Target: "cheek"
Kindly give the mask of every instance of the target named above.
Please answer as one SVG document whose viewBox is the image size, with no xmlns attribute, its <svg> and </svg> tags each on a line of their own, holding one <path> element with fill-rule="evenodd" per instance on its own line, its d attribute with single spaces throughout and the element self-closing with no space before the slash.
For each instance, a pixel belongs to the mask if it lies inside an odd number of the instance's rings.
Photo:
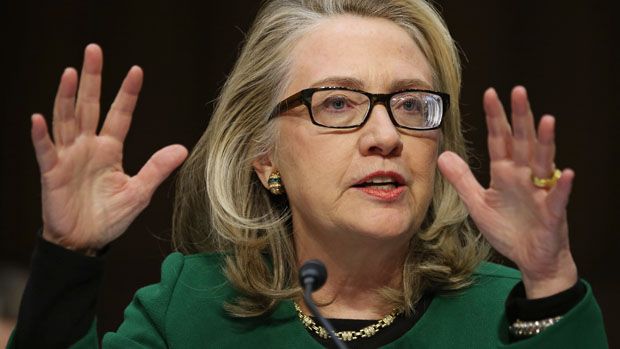
<svg viewBox="0 0 620 349">
<path fill-rule="evenodd" d="M 433 191 L 435 177 L 436 173 L 438 152 L 438 144 L 436 138 L 421 138 L 410 141 L 409 144 L 405 144 L 405 149 L 409 148 L 409 151 L 405 150 L 409 165 L 414 177 L 414 193 L 420 202 L 430 202 Z"/>
<path fill-rule="evenodd" d="M 290 188 L 289 195 L 292 200 L 296 193 L 319 192 L 323 195 L 329 195 L 327 188 L 332 185 L 339 182 L 343 175 L 347 163 L 347 158 L 343 152 L 343 138 L 328 134 L 320 134 L 314 125 L 307 126 L 305 121 L 292 119 L 293 120 L 282 120 L 279 139 L 276 149 L 277 157 L 277 165 L 281 172 L 286 186 Z"/>
</svg>

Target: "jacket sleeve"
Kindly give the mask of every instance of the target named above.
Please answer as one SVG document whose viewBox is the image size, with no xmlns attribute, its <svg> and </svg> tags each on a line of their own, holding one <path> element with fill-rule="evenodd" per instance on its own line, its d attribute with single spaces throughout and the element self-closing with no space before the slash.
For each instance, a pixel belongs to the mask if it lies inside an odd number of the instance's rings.
<svg viewBox="0 0 620 349">
<path fill-rule="evenodd" d="M 528 348 L 608 348 L 607 340 L 602 315 L 599 307 L 593 295 L 590 285 L 583 281 L 586 289 L 586 292 L 582 299 L 571 309 L 563 315 L 560 321 L 544 330 L 540 333 L 529 338 L 510 343 L 508 336 L 500 333 L 500 338 L 504 338 L 498 346 L 498 348 L 524 349 Z M 500 325 L 500 332 L 507 332 L 508 324 L 507 320 L 505 323 Z"/>
<path fill-rule="evenodd" d="M 53 348 L 94 349 L 99 347 L 95 316 L 97 293 L 102 278 L 103 262 L 101 258 L 86 257 L 50 243 L 40 238 L 33 256 L 30 277 L 23 296 L 17 324 L 7 346 L 8 349 L 34 348 Z M 145 287 L 138 291 L 124 313 L 124 320 L 116 333 L 109 333 L 104 336 L 102 346 L 106 348 L 166 348 L 165 333 L 165 319 L 169 302 L 184 263 L 184 256 L 179 253 L 172 253 L 163 263 L 160 283 Z"/>
<path fill-rule="evenodd" d="M 37 244 L 33 253 L 31 264 L 31 272 L 23 294 L 16 326 L 7 348 L 66 348 L 82 339 L 90 338 L 90 342 L 96 346 L 96 337 L 95 314 L 98 291 L 103 274 L 103 257 L 88 257 L 45 241 L 39 234 Z"/>
</svg>

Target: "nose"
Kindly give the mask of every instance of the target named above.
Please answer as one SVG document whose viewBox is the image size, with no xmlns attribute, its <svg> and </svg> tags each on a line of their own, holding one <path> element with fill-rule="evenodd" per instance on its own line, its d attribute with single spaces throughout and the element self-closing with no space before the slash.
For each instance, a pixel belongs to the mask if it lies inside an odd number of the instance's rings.
<svg viewBox="0 0 620 349">
<path fill-rule="evenodd" d="M 363 155 L 379 155 L 385 157 L 398 156 L 402 151 L 403 145 L 400 132 L 392 122 L 385 106 L 381 104 L 376 104 L 370 112 L 368 119 L 361 129 L 361 135 L 359 141 L 360 150 Z"/>
</svg>

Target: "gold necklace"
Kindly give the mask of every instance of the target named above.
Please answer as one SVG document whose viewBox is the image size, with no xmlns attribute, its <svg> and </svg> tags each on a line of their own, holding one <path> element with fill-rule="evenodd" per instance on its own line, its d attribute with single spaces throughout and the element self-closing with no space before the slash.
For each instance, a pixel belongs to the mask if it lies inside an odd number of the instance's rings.
<svg viewBox="0 0 620 349">
<path fill-rule="evenodd" d="M 360 338 L 367 338 L 372 336 L 379 332 L 382 329 L 392 324 L 398 315 L 402 313 L 401 309 L 396 308 L 383 318 L 373 324 L 356 331 L 343 331 L 335 332 L 336 336 L 340 338 L 343 341 L 351 341 Z M 294 306 L 298 316 L 303 325 L 309 330 L 317 334 L 320 338 L 327 339 L 329 338 L 329 334 L 323 326 L 319 325 L 310 317 L 303 313 L 301 309 L 295 301 Z"/>
</svg>

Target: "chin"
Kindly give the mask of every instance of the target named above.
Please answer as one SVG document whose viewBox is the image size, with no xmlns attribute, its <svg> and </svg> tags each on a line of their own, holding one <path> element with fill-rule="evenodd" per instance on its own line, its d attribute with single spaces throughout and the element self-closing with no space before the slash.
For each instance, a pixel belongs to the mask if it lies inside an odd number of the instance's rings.
<svg viewBox="0 0 620 349">
<path fill-rule="evenodd" d="M 382 215 L 369 215 L 362 217 L 357 217 L 351 227 L 351 231 L 355 232 L 360 235 L 371 239 L 382 240 L 403 239 L 409 241 L 416 229 L 417 225 L 413 223 L 410 217 L 403 217 L 403 215 L 394 215 L 384 214 Z"/>
</svg>

